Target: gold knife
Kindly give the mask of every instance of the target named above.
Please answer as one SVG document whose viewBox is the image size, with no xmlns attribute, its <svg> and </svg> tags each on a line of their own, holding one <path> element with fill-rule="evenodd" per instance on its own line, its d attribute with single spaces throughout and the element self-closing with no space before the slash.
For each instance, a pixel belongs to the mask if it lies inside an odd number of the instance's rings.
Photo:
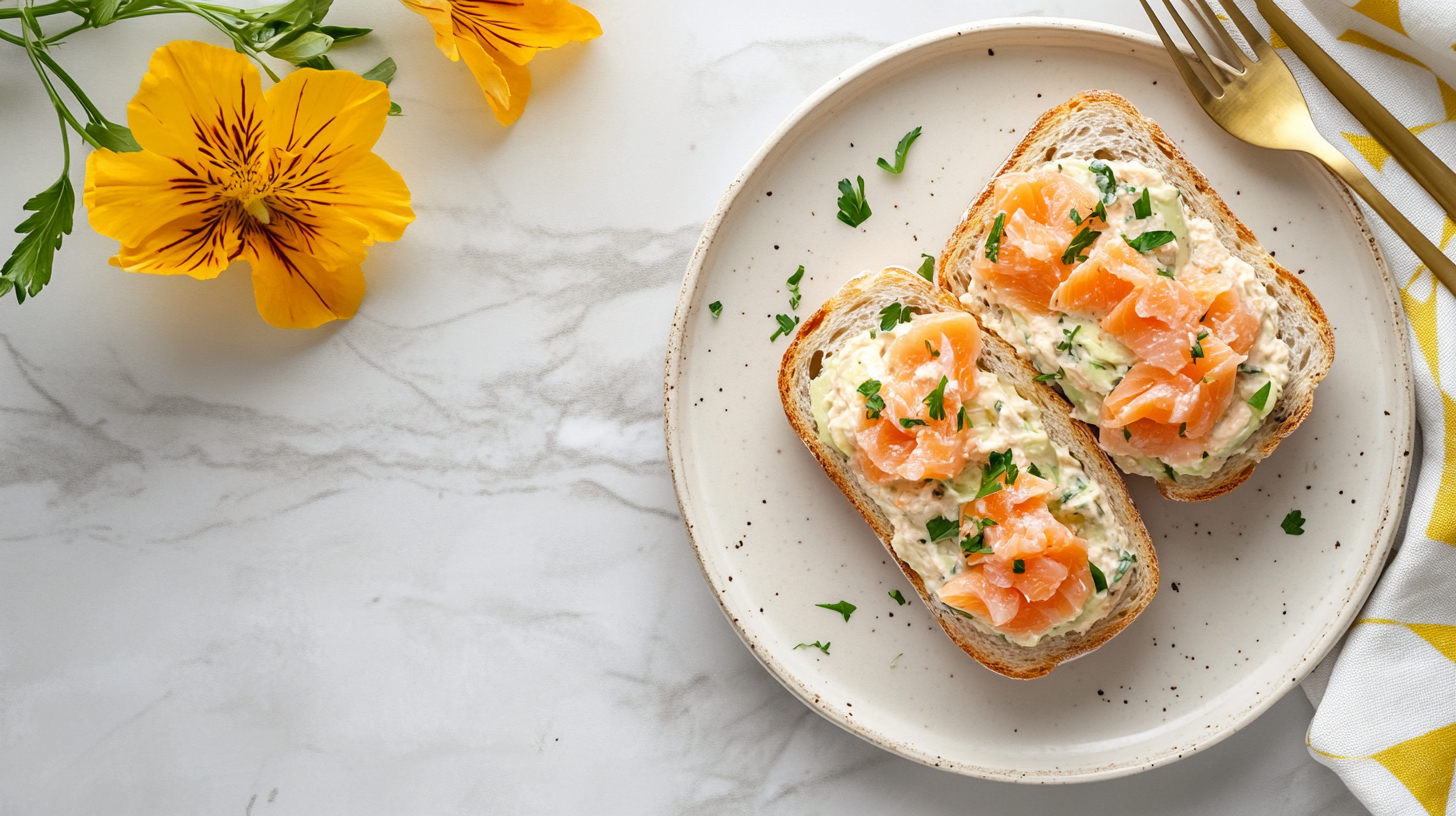
<svg viewBox="0 0 1456 816">
<path fill-rule="evenodd" d="M 1420 185 L 1429 193 L 1451 218 L 1456 219 L 1456 172 L 1444 163 L 1352 77 L 1324 50 L 1271 0 L 1256 0 L 1257 8 L 1275 31 L 1311 71 Z"/>
</svg>

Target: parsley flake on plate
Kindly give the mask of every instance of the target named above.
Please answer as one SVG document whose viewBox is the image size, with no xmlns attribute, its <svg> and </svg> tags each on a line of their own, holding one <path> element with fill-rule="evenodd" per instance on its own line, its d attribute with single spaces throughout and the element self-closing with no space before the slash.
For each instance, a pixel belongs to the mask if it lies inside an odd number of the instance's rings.
<svg viewBox="0 0 1456 816">
<path fill-rule="evenodd" d="M 797 310 L 797 307 L 801 301 L 801 293 L 798 285 L 802 278 L 805 272 L 805 267 L 801 264 L 795 273 L 787 279 L 787 283 L 790 294 L 790 304 L 791 310 Z"/>
<path fill-rule="evenodd" d="M 713 317 L 717 318 L 721 317 L 722 311 L 722 305 L 720 301 L 715 301 L 709 304 L 708 308 Z"/>
<path fill-rule="evenodd" d="M 828 655 L 831 643 L 828 642 L 822 643 L 816 640 L 814 643 L 801 643 L 794 647 L 794 649 L 807 648 L 815 648 L 820 650 L 826 655 Z"/>
<path fill-rule="evenodd" d="M 909 602 L 904 597 L 900 590 L 897 589 L 889 591 L 888 595 L 897 602 L 897 604 L 902 606 Z"/>
<path fill-rule="evenodd" d="M 897 145 L 895 152 L 895 162 L 893 166 L 883 158 L 877 159 L 877 166 L 895 175 L 902 173 L 909 148 L 920 135 L 923 130 L 918 126 L 903 136 Z"/>
<path fill-rule="evenodd" d="M 847 623 L 850 619 L 851 615 L 858 607 L 846 601 L 841 601 L 833 604 L 815 604 L 816 607 L 824 608 L 841 614 Z"/>
<path fill-rule="evenodd" d="M 784 314 L 779 314 L 774 316 L 779 328 L 770 337 L 771 342 L 775 341 L 779 336 L 787 336 L 792 332 L 799 322 L 800 318 L 796 316 L 791 317 Z"/>
<path fill-rule="evenodd" d="M 1286 534 L 1293 535 L 1302 535 L 1304 532 L 1303 526 L 1306 520 L 1302 515 L 1301 511 L 1296 509 L 1287 514 L 1280 525 Z"/>
<path fill-rule="evenodd" d="M 841 180 L 838 185 L 841 195 L 838 201 L 839 212 L 837 218 L 851 227 L 857 227 L 865 221 L 873 214 L 866 200 L 864 190 L 864 181 L 862 176 L 857 176 L 858 191 L 847 177 Z"/>
</svg>

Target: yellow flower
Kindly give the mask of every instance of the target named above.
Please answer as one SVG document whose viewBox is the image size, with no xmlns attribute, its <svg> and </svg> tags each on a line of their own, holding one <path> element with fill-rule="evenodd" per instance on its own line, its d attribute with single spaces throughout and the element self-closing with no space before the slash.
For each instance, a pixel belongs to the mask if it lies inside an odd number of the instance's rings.
<svg viewBox="0 0 1456 816">
<path fill-rule="evenodd" d="M 122 243 L 111 263 L 129 271 L 214 278 L 238 257 L 250 262 L 258 313 L 278 327 L 306 328 L 354 316 L 366 288 L 360 265 L 373 242 L 398 240 L 414 217 L 409 192 L 400 175 L 371 151 L 384 126 L 390 103 L 386 86 L 346 71 L 297 70 L 263 93 L 257 69 L 237 52 L 199 42 L 174 42 L 155 51 L 138 93 L 127 107 L 129 125 L 143 151 L 119 153 L 99 148 L 88 157 L 83 199 L 92 228 Z"/>
<path fill-rule="evenodd" d="M 523 111 L 531 90 L 530 74 L 524 66 L 541 50 L 556 48 L 570 41 L 585 41 L 602 35 L 601 26 L 590 13 L 564 0 L 400 0 L 406 7 L 426 17 L 434 30 L 436 45 L 453 61 L 463 57 L 484 93 L 498 121 L 505 126 L 514 123 Z"/>
</svg>

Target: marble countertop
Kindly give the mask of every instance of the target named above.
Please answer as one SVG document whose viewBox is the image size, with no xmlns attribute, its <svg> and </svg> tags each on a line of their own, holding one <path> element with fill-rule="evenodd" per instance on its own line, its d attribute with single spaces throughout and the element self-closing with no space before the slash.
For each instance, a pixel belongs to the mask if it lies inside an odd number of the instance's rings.
<svg viewBox="0 0 1456 816">
<path fill-rule="evenodd" d="M 140 814 L 787 813 L 958 813 L 1361 814 L 1365 811 L 1303 747 L 1311 706 L 1296 692 L 1223 744 L 1169 767 L 1114 782 L 1040 789 L 956 777 L 890 755 L 829 724 L 782 689 L 741 644 L 708 591 L 679 520 L 662 441 L 661 382 L 668 326 L 684 267 L 704 221 L 739 168 L 792 107 L 842 69 L 889 44 L 945 25 L 1009 14 L 1085 17 L 1150 31 L 1138 2 L 746 0 L 712 4 L 651 0 L 587 2 L 606 30 L 601 40 L 544 54 L 532 64 L 535 90 L 524 118 L 510 130 L 496 125 L 468 72 L 435 51 L 426 23 L 391 0 L 337 2 L 330 23 L 377 27 L 371 38 L 337 50 L 336 63 L 362 71 L 387 54 L 400 64 L 393 92 L 407 115 L 391 120 L 377 149 L 410 183 L 418 218 L 400 243 L 375 246 L 365 267 L 369 290 L 356 319 L 310 332 L 273 330 L 258 318 L 244 266 L 211 281 L 127 274 L 105 265 L 115 246 L 78 220 L 48 288 L 35 300 L 0 311 L 0 814 Z M 51 182 L 59 161 L 53 116 L 18 48 L 0 51 L 0 214 L 18 223 L 22 201 Z M 176 38 L 219 40 L 199 20 L 167 18 L 80 34 L 57 52 L 107 112 L 119 115 L 144 71 L 151 47 Z"/>
</svg>

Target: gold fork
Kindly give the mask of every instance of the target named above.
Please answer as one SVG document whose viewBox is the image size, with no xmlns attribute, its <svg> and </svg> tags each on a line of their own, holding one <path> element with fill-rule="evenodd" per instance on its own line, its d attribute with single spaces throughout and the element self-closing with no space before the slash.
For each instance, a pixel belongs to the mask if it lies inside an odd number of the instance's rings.
<svg viewBox="0 0 1456 816">
<path fill-rule="evenodd" d="M 1196 72 L 1181 50 L 1176 46 L 1146 0 L 1140 1 L 1190 90 L 1209 116 L 1231 135 L 1257 146 L 1305 152 L 1318 159 L 1362 197 L 1448 289 L 1456 293 L 1456 265 L 1388 201 L 1362 173 L 1316 131 L 1307 104 L 1289 68 L 1232 2 L 1223 2 L 1224 10 L 1248 42 L 1257 59 L 1250 59 L 1224 28 L 1206 0 L 1194 0 L 1227 53 L 1236 60 L 1236 64 L 1213 60 L 1169 0 L 1162 1 L 1217 87 L 1214 93 Z"/>
</svg>

